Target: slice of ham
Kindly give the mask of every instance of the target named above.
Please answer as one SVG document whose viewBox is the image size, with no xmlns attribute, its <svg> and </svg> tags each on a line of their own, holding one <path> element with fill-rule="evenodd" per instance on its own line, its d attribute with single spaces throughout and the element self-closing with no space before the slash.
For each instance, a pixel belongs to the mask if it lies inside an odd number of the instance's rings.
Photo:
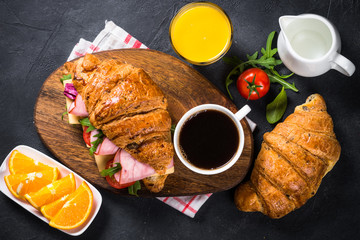
<svg viewBox="0 0 360 240">
<path fill-rule="evenodd" d="M 173 167 L 174 165 L 173 158 L 170 163 L 167 167 L 167 169 L 169 169 Z"/>
<path fill-rule="evenodd" d="M 81 117 L 87 117 L 89 115 L 86 109 L 85 103 L 84 103 L 80 94 L 77 94 L 75 99 L 69 107 L 68 112 L 71 114 Z"/>
<path fill-rule="evenodd" d="M 117 181 L 121 184 L 129 183 L 132 182 L 137 181 L 155 174 L 155 170 L 147 164 L 142 163 L 133 158 L 129 153 L 122 149 L 116 153 L 114 160 L 114 164 L 115 163 L 119 162 L 120 163 L 122 167 L 121 171 L 117 172 L 114 176 Z"/>
<path fill-rule="evenodd" d="M 112 155 L 116 153 L 118 150 L 120 148 L 113 143 L 106 137 L 102 140 L 104 141 L 98 146 L 96 151 L 95 154 L 100 155 Z"/>
<path fill-rule="evenodd" d="M 116 153 L 113 163 L 120 163 L 122 167 L 121 171 L 118 172 L 114 174 L 114 177 L 120 184 L 124 184 L 134 182 L 143 179 L 152 175 L 156 173 L 155 171 L 150 165 L 142 163 L 138 161 L 129 154 L 129 153 L 122 149 L 119 149 Z M 172 168 L 174 165 L 172 160 L 171 162 L 168 167 L 168 168 Z"/>
</svg>

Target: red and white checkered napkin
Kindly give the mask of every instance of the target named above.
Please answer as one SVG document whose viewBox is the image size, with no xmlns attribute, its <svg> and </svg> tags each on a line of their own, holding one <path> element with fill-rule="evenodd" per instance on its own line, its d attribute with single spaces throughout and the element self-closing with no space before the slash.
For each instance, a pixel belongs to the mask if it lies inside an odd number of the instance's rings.
<svg viewBox="0 0 360 240">
<path fill-rule="evenodd" d="M 67 61 L 69 61 L 75 58 L 83 56 L 87 53 L 91 53 L 101 51 L 113 49 L 132 48 L 147 48 L 147 47 L 124 30 L 115 24 L 111 21 L 105 21 L 105 27 L 97 36 L 93 42 L 87 41 L 81 38 L 78 43 L 73 49 Z M 163 202 L 171 206 L 181 212 L 193 218 L 197 212 L 200 208 L 212 194 L 210 193 L 208 194 L 191 196 L 171 197 L 159 197 L 158 199 Z M 249 124 L 252 131 L 256 128 L 256 124 L 247 118 Z"/>
</svg>

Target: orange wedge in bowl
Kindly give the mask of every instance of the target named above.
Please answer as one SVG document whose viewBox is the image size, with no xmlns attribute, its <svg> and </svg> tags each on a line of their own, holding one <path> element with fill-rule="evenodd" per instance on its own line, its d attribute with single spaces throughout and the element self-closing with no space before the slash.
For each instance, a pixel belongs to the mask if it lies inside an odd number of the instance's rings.
<svg viewBox="0 0 360 240">
<path fill-rule="evenodd" d="M 52 168 L 52 170 L 47 170 L 39 172 L 35 172 L 24 174 L 12 174 L 4 177 L 5 182 L 9 190 L 15 197 L 23 199 L 25 194 L 37 191 L 48 184 L 49 184 L 58 179 L 59 172 L 57 168 Z"/>
<path fill-rule="evenodd" d="M 14 150 L 11 154 L 9 160 L 9 170 L 11 174 L 21 174 L 34 172 L 38 172 L 46 170 L 52 170 L 53 168 L 49 166 L 31 158 L 23 154 L 17 150 Z"/>
<path fill-rule="evenodd" d="M 36 192 L 33 192 L 25 195 L 26 200 L 33 206 L 38 209 L 42 206 L 50 203 L 55 201 L 60 198 L 75 191 L 76 187 L 76 184 L 75 179 L 73 173 L 70 173 L 70 174 L 63 178 L 47 185 Z"/>
<path fill-rule="evenodd" d="M 76 191 L 71 194 L 66 195 L 53 202 L 46 205 L 42 206 L 40 210 L 44 217 L 45 217 L 49 220 L 50 220 L 56 215 L 66 202 L 70 196 L 76 192 Z"/>
<path fill-rule="evenodd" d="M 87 184 L 84 181 L 77 190 L 68 197 L 66 202 L 56 215 L 50 221 L 49 225 L 55 228 L 62 229 L 73 229 L 80 226 L 87 220 L 90 215 L 93 203 L 93 195 L 91 190 Z"/>
</svg>

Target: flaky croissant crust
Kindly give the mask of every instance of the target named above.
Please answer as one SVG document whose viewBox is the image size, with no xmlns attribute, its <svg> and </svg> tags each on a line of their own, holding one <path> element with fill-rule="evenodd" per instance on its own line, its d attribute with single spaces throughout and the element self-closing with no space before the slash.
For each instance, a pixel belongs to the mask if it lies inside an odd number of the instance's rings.
<svg viewBox="0 0 360 240">
<path fill-rule="evenodd" d="M 92 125 L 103 132 L 109 140 L 120 148 L 125 150 L 130 154 L 138 161 L 149 165 L 156 171 L 157 175 L 144 179 L 145 186 L 152 192 L 158 192 L 162 190 L 167 176 L 166 172 L 173 159 L 174 152 L 171 140 L 171 118 L 167 108 L 167 100 L 161 90 L 144 70 L 114 59 L 105 59 L 101 61 L 95 55 L 87 54 L 84 57 L 72 62 L 65 63 L 65 67 L 68 73 L 72 74 L 72 82 L 74 86 L 84 102 Z"/>
<path fill-rule="evenodd" d="M 315 195 L 323 177 L 331 170 L 338 160 L 340 156 L 341 148 L 333 130 L 333 120 L 327 112 L 326 105 L 323 97 L 318 94 L 314 94 L 309 96 L 304 104 L 296 107 L 294 113 L 287 117 L 283 123 L 279 123 L 272 131 L 264 134 L 262 146 L 254 165 L 254 168 L 249 181 L 239 185 L 235 193 L 235 204 L 239 210 L 247 212 L 259 211 L 272 218 L 280 218 L 305 204 L 308 199 Z"/>
</svg>

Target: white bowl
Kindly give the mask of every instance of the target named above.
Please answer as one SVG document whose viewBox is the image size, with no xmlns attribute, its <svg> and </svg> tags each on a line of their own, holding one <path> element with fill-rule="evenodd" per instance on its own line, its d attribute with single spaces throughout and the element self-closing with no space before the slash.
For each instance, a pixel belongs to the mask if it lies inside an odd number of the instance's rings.
<svg viewBox="0 0 360 240">
<path fill-rule="evenodd" d="M 22 145 L 19 145 L 12 150 L 7 156 L 3 162 L 0 168 L 0 191 L 22 207 L 36 216 L 40 219 L 49 224 L 49 220 L 42 215 L 40 211 L 36 209 L 24 200 L 21 200 L 13 196 L 8 189 L 4 180 L 5 176 L 10 174 L 8 167 L 8 162 L 12 151 L 17 150 L 22 153 L 29 157 L 37 160 L 52 167 L 56 167 L 59 169 L 60 177 L 64 177 L 70 173 L 74 174 L 76 182 L 76 187 L 79 187 L 84 180 L 89 186 L 93 194 L 93 204 L 91 212 L 89 218 L 80 226 L 74 229 L 68 230 L 59 230 L 63 232 L 73 236 L 77 236 L 83 233 L 89 226 L 94 219 L 98 212 L 102 203 L 102 197 L 99 191 L 92 185 L 80 176 L 60 163 L 55 160 L 36 150 L 30 147 Z"/>
</svg>

